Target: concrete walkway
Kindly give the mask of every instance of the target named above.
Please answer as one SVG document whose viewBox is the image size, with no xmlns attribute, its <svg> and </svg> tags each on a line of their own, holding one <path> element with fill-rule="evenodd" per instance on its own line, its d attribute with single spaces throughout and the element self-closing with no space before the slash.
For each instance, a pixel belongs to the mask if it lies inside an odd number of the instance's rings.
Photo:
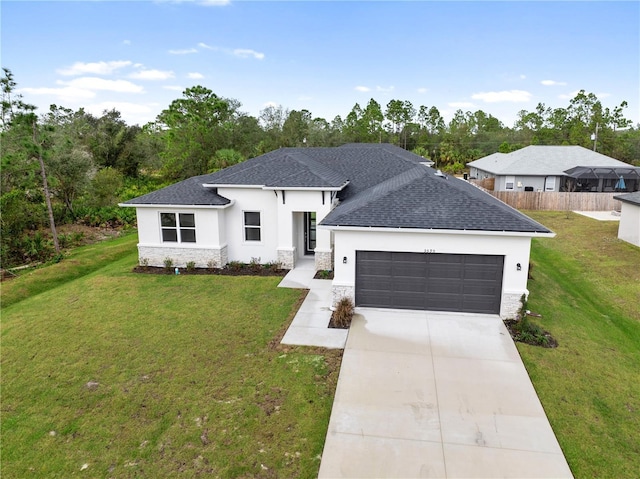
<svg viewBox="0 0 640 479">
<path fill-rule="evenodd" d="M 347 340 L 348 330 L 327 328 L 332 314 L 330 307 L 332 301 L 331 286 L 332 281 L 313 279 L 315 272 L 315 265 L 312 259 L 303 259 L 298 261 L 296 267 L 285 276 L 278 287 L 284 287 L 310 290 L 287 331 L 281 341 L 282 344 L 308 346 L 315 346 L 336 349 L 344 349 Z"/>
<path fill-rule="evenodd" d="M 620 211 L 574 211 L 574 213 L 594 219 L 601 221 L 620 221 Z"/>
<path fill-rule="evenodd" d="M 517 351 L 503 323 L 498 316 L 366 309 L 358 309 L 350 330 L 344 354 L 319 473 L 320 478 L 387 477 L 417 478 L 428 477 L 453 478 L 568 478 L 572 475 Z"/>
</svg>

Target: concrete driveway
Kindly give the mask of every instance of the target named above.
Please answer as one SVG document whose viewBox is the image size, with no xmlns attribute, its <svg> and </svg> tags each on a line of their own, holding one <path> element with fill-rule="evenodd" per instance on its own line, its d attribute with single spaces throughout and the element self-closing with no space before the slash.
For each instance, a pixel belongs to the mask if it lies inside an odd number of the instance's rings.
<svg viewBox="0 0 640 479">
<path fill-rule="evenodd" d="M 358 309 L 347 340 L 319 473 L 320 478 L 391 477 L 414 478 L 430 477 L 453 478 L 568 478 L 572 475 L 517 351 L 503 323 L 498 316 L 368 309 Z"/>
</svg>

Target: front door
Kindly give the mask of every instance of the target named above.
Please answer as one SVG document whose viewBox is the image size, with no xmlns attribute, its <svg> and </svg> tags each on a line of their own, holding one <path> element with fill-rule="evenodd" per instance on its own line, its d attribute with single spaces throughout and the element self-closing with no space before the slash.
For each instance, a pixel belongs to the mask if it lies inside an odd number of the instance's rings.
<svg viewBox="0 0 640 479">
<path fill-rule="evenodd" d="M 305 247 L 304 255 L 313 255 L 316 247 L 316 212 L 304 212 L 304 225 Z"/>
</svg>

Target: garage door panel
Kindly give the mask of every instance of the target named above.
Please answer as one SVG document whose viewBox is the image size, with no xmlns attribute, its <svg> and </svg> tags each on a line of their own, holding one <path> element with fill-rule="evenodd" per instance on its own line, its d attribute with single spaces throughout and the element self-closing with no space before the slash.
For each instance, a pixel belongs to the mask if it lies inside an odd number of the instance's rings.
<svg viewBox="0 0 640 479">
<path fill-rule="evenodd" d="M 442 254 L 357 251 L 356 256 L 356 305 L 363 306 L 428 310 L 498 313 L 500 308 L 504 257 L 500 256 L 482 255 Z"/>
</svg>

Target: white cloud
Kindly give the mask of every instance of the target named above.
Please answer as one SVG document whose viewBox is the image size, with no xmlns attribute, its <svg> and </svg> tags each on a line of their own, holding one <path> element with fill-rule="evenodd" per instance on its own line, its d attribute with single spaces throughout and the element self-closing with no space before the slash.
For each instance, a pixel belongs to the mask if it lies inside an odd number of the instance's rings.
<svg viewBox="0 0 640 479">
<path fill-rule="evenodd" d="M 125 45 L 131 45 L 131 41 L 127 39 L 126 39 L 121 42 Z"/>
<path fill-rule="evenodd" d="M 24 93 L 32 95 L 57 97 L 59 101 L 63 101 L 66 103 L 74 103 L 80 100 L 89 99 L 95 97 L 95 92 L 86 89 L 69 86 L 65 87 L 57 88 L 44 87 L 40 88 L 31 88 L 27 87 L 18 89 L 15 91 L 18 93 Z"/>
<path fill-rule="evenodd" d="M 144 104 L 140 103 L 123 102 L 113 101 L 105 101 L 97 103 L 84 105 L 86 111 L 96 116 L 101 116 L 105 110 L 110 110 L 114 109 L 121 113 L 123 119 L 129 124 L 134 124 L 143 125 L 153 120 L 159 112 L 159 108 L 155 104 L 151 103 Z"/>
<path fill-rule="evenodd" d="M 269 101 L 263 104 L 264 109 L 265 108 L 272 107 L 276 108 L 281 105 L 278 104 L 278 103 L 271 101 Z"/>
<path fill-rule="evenodd" d="M 463 108 L 470 108 L 474 107 L 474 104 L 470 102 L 451 102 L 447 104 L 449 107 L 454 108 L 460 109 Z"/>
<path fill-rule="evenodd" d="M 191 72 L 187 74 L 187 77 L 190 79 L 203 79 L 204 77 L 204 75 L 200 73 L 196 72 Z"/>
<path fill-rule="evenodd" d="M 562 94 L 558 95 L 558 98 L 563 99 L 573 99 L 579 92 L 579 90 L 576 90 L 568 94 Z"/>
<path fill-rule="evenodd" d="M 131 74 L 129 78 L 144 80 L 164 80 L 172 78 L 175 76 L 173 71 L 163 71 L 155 69 L 150 69 L 148 70 L 143 70 Z"/>
<path fill-rule="evenodd" d="M 128 93 L 140 93 L 144 92 L 144 88 L 126 80 L 110 80 L 94 77 L 80 77 L 67 82 L 59 81 L 57 83 L 68 87 L 91 91 L 96 90 L 101 90 Z"/>
<path fill-rule="evenodd" d="M 522 74 L 518 77 L 523 80 L 527 78 L 526 75 Z"/>
<path fill-rule="evenodd" d="M 394 90 L 394 86 L 385 87 L 377 86 L 376 87 L 376 91 L 381 92 L 390 92 Z"/>
<path fill-rule="evenodd" d="M 199 51 L 198 50 L 194 48 L 191 48 L 187 49 L 174 49 L 168 50 L 169 55 L 170 54 L 177 55 L 183 55 L 196 53 Z"/>
<path fill-rule="evenodd" d="M 264 59 L 265 55 L 264 54 L 251 49 L 234 49 L 232 53 L 236 56 L 243 58 L 253 57 L 254 58 L 260 60 Z"/>
<path fill-rule="evenodd" d="M 313 97 L 304 95 L 299 95 L 297 99 L 299 101 L 309 101 L 313 99 Z"/>
<path fill-rule="evenodd" d="M 565 86 L 568 84 L 565 82 L 556 81 L 552 80 L 542 80 L 541 83 L 542 85 L 547 86 Z"/>
<path fill-rule="evenodd" d="M 174 91 L 180 91 L 180 92 L 184 90 L 184 88 L 178 85 L 165 85 L 164 84 L 163 89 Z"/>
<path fill-rule="evenodd" d="M 422 87 L 420 88 L 418 88 L 417 91 L 418 93 L 423 94 L 429 91 L 427 90 L 429 89 Z"/>
<path fill-rule="evenodd" d="M 602 92 L 604 93 L 597 93 L 596 96 L 599 99 L 610 97 L 611 95 L 610 93 L 606 93 Z"/>
<path fill-rule="evenodd" d="M 510 102 L 514 102 L 518 103 L 530 101 L 532 94 L 526 91 L 520 90 L 508 90 L 510 91 L 487 92 L 482 92 L 471 95 L 472 99 L 483 101 L 487 103 Z"/>
<path fill-rule="evenodd" d="M 79 62 L 74 63 L 71 67 L 56 70 L 58 73 L 65 76 L 72 76 L 86 74 L 108 75 L 119 69 L 132 65 L 132 61 L 114 61 L 106 62 L 102 61 L 100 62 L 93 62 L 89 63 Z"/>
<path fill-rule="evenodd" d="M 357 86 L 354 88 L 356 91 L 363 92 L 368 92 L 372 90 L 368 87 L 364 86 Z"/>
<path fill-rule="evenodd" d="M 202 42 L 200 42 L 199 44 L 198 42 L 198 47 L 211 50 L 218 50 L 218 48 L 213 46 L 208 45 Z"/>
</svg>

